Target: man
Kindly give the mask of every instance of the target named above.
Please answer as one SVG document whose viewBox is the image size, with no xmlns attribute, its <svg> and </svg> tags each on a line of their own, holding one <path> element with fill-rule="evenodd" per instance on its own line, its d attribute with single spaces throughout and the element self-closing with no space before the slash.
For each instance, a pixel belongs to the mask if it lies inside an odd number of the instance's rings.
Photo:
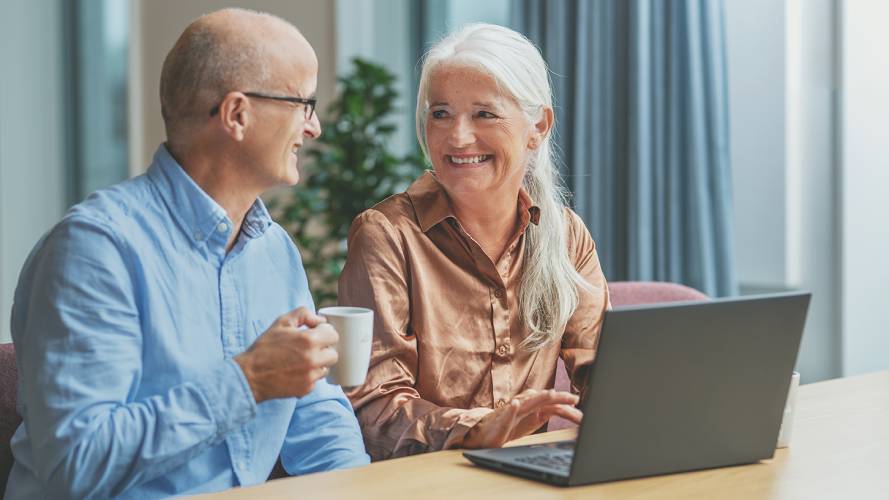
<svg viewBox="0 0 889 500">
<path fill-rule="evenodd" d="M 298 183 L 297 156 L 306 139 L 322 133 L 313 105 L 318 63 L 311 46 L 293 26 L 274 16 L 229 8 L 201 17 L 187 28 L 166 58 L 161 77 L 161 100 L 167 135 L 146 174 L 95 194 L 71 210 L 36 246 L 22 271 L 13 306 L 12 329 L 19 365 L 21 426 L 12 441 L 15 461 L 5 498 L 164 497 L 262 483 L 279 457 L 290 475 L 369 463 L 357 423 L 343 391 L 322 379 L 336 359 L 337 332 L 315 314 L 299 254 L 284 230 L 272 222 L 258 195 L 270 187 Z"/>
</svg>

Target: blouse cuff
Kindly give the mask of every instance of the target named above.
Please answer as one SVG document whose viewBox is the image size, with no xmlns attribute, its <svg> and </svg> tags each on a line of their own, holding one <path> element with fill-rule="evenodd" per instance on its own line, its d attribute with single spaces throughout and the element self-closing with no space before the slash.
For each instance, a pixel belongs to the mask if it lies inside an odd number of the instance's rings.
<svg viewBox="0 0 889 500">
<path fill-rule="evenodd" d="M 449 434 L 442 449 L 450 449 L 462 447 L 466 434 L 483 418 L 495 410 L 488 408 L 473 408 L 463 412 Z"/>
</svg>

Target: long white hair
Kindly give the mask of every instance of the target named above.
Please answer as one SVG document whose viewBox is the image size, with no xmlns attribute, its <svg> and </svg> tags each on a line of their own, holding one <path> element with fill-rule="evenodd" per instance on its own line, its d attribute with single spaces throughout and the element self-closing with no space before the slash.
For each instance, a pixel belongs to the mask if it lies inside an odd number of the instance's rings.
<svg viewBox="0 0 889 500">
<path fill-rule="evenodd" d="M 539 225 L 528 225 L 524 240 L 525 253 L 519 293 L 521 317 L 529 333 L 520 346 L 529 350 L 537 350 L 560 337 L 569 319 L 577 307 L 579 290 L 588 290 L 589 286 L 576 270 L 568 255 L 565 212 L 567 195 L 557 170 L 550 132 L 537 148 L 528 154 L 523 186 L 540 210 Z M 547 66 L 537 48 L 524 36 L 510 29 L 492 24 L 474 23 L 465 26 L 447 36 L 432 47 L 424 57 L 418 93 L 416 113 L 416 133 L 424 153 L 429 158 L 425 130 L 429 106 L 428 99 L 430 77 L 436 68 L 443 64 L 474 67 L 490 75 L 497 83 L 504 94 L 512 97 L 519 105 L 531 124 L 539 121 L 545 108 L 552 108 L 552 93 Z"/>
</svg>

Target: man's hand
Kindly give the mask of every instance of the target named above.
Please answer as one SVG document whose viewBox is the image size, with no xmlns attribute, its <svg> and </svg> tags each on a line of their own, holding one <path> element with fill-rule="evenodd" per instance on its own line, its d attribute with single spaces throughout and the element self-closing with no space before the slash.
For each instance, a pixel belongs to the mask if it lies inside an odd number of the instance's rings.
<svg viewBox="0 0 889 500">
<path fill-rule="evenodd" d="M 257 404 L 269 399 L 291 397 L 301 397 L 311 392 L 316 381 L 327 374 L 330 367 L 338 361 L 337 352 L 332 347 L 338 342 L 338 335 L 332 326 L 325 322 L 323 317 L 313 314 L 303 307 L 280 316 L 250 347 L 247 351 L 234 358 L 244 372 Z"/>
<path fill-rule="evenodd" d="M 552 390 L 542 390 L 529 389 L 516 396 L 509 404 L 485 416 L 467 433 L 463 444 L 463 448 L 487 448 L 500 447 L 508 441 L 528 435 L 540 428 L 553 416 L 558 416 L 579 424 L 583 413 L 574 407 L 580 399 L 571 393 Z"/>
</svg>

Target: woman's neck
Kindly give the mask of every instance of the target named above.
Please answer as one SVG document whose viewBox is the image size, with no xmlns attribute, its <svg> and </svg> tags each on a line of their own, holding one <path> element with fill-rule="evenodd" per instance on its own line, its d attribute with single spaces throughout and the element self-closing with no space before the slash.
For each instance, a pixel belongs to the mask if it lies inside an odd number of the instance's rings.
<svg viewBox="0 0 889 500">
<path fill-rule="evenodd" d="M 464 229 L 480 246 L 493 263 L 497 263 L 514 236 L 519 224 L 517 205 L 518 191 L 512 192 L 501 191 L 484 195 L 455 193 L 449 194 L 455 214 Z"/>
</svg>

